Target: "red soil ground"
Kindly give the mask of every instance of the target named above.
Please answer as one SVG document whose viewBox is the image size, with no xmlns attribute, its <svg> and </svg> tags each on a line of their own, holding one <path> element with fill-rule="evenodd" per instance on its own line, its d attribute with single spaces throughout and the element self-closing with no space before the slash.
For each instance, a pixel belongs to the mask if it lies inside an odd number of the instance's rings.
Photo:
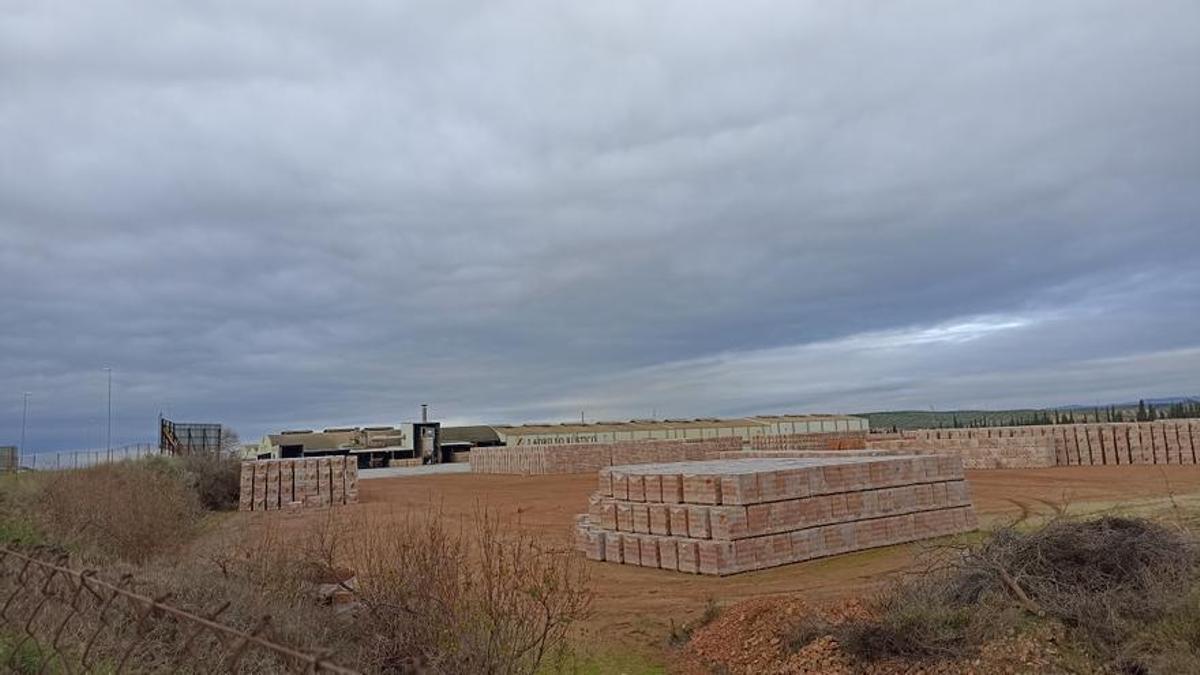
<svg viewBox="0 0 1200 675">
<path fill-rule="evenodd" d="M 912 565 L 920 547 L 906 544 L 723 578 L 705 577 L 604 563 L 590 563 L 596 595 L 595 614 L 588 628 L 592 640 L 624 649 L 658 649 L 673 622 L 682 623 L 699 614 L 710 597 L 722 604 L 770 594 L 802 593 L 807 601 L 816 602 L 860 595 L 884 581 L 888 575 Z M 481 505 L 520 519 L 521 527 L 568 541 L 575 514 L 583 512 L 597 481 L 594 475 L 520 476 L 460 474 L 361 480 L 359 506 L 347 508 L 380 516 L 401 515 L 412 510 L 439 510 L 448 515 L 468 515 Z M 1072 510 L 1095 510 L 1112 506 L 1130 506 L 1148 500 L 1200 495 L 1200 466 L 1105 466 L 1020 470 L 968 471 L 968 477 L 982 524 L 1013 518 L 1025 509 L 1041 513 L 1052 512 L 1044 502 L 1070 503 Z"/>
</svg>

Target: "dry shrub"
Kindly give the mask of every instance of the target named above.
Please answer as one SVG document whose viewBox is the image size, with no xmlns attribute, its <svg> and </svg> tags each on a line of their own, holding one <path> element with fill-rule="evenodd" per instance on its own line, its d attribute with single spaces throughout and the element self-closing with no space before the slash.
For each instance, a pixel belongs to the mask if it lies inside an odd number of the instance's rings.
<svg viewBox="0 0 1200 675">
<path fill-rule="evenodd" d="M 1103 644 L 1115 644 L 1148 622 L 1167 614 L 1186 596 L 1194 582 L 1198 559 L 1196 543 L 1184 533 L 1142 518 L 1103 517 L 1089 520 L 1058 518 L 1027 533 L 1009 527 L 997 531 L 980 546 L 970 551 L 961 564 L 951 592 L 962 602 L 978 602 L 986 593 L 1005 592 L 1031 611 L 1052 616 Z"/>
<path fill-rule="evenodd" d="M 705 608 L 699 617 L 692 621 L 676 626 L 672 619 L 667 641 L 669 646 L 676 647 L 681 647 L 689 642 L 696 631 L 712 623 L 721 616 L 721 609 L 714 597 L 709 596 L 706 601 Z"/>
<path fill-rule="evenodd" d="M 364 605 L 360 622 L 364 629 L 360 666 L 369 671 L 395 672 L 418 666 L 445 673 L 531 673 L 565 655 L 569 630 L 588 614 L 592 597 L 583 563 L 567 543 L 548 547 L 536 537 L 484 510 L 454 527 L 438 514 L 413 515 L 401 520 L 359 521 L 353 535 L 344 538 L 344 554 L 358 572 L 358 596 Z"/>
<path fill-rule="evenodd" d="M 167 463 L 139 461 L 103 465 L 85 469 L 52 473 L 45 477 L 35 507 L 40 523 L 52 541 L 77 549 L 86 554 L 138 563 L 189 540 L 200 515 L 198 500 L 181 475 Z"/>
<path fill-rule="evenodd" d="M 237 508 L 240 490 L 241 461 L 233 456 L 214 453 L 196 453 L 180 457 L 180 462 L 182 469 L 204 508 L 216 511 L 232 510 Z"/>
<path fill-rule="evenodd" d="M 1012 615 L 1003 611 L 997 612 L 983 603 L 965 603 L 953 596 L 953 580 L 947 574 L 932 574 L 908 578 L 878 596 L 872 604 L 873 620 L 850 620 L 828 631 L 836 636 L 840 645 L 850 654 L 867 661 L 894 658 L 925 660 L 961 657 L 1001 632 Z"/>
<path fill-rule="evenodd" d="M 1134 663 L 1126 655 L 1139 641 L 1170 640 L 1170 635 L 1200 635 L 1200 607 L 1196 587 L 1198 558 L 1195 541 L 1187 534 L 1141 518 L 1105 517 L 1083 520 L 1060 517 L 1027 532 L 1011 527 L 998 529 L 980 543 L 957 551 L 948 561 L 943 549 L 934 568 L 902 580 L 876 598 L 872 620 L 849 622 L 835 629 L 840 643 L 850 653 L 861 659 L 961 657 L 997 636 L 1020 628 L 1024 616 L 1053 619 L 1070 629 L 1079 644 L 1110 663 Z M 1146 638 L 1147 626 L 1163 628 Z"/>
</svg>

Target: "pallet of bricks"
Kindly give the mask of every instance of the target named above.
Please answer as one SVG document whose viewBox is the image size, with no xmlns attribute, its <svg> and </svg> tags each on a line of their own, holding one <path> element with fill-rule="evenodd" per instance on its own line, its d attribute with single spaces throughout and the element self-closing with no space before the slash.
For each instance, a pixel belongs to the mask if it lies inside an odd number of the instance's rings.
<svg viewBox="0 0 1200 675">
<path fill-rule="evenodd" d="M 1019 436 L 1017 437 L 965 438 L 960 439 L 916 438 L 897 440 L 871 440 L 871 448 L 902 451 L 914 454 L 955 454 L 961 456 L 966 469 L 1031 468 L 1053 467 L 1058 464 L 1053 440 L 1047 436 Z"/>
<path fill-rule="evenodd" d="M 841 432 L 803 433 L 770 435 L 762 434 L 751 436 L 748 447 L 752 450 L 858 450 L 866 448 L 867 431 L 846 431 Z"/>
<path fill-rule="evenodd" d="M 244 461 L 241 466 L 239 510 L 250 511 L 291 510 L 352 504 L 358 501 L 358 470 L 356 458 L 347 456 L 331 457 Z"/>
<path fill-rule="evenodd" d="M 1073 466 L 1151 464 L 1159 465 L 1200 463 L 1200 420 L 1185 419 L 1130 423 L 1099 423 L 958 429 L 923 430 L 904 432 L 905 438 L 938 439 L 971 439 L 1039 437 L 1053 441 L 1056 464 Z"/>
<path fill-rule="evenodd" d="M 1153 422 L 1131 423 L 1106 423 L 1055 427 L 1052 431 L 1059 463 L 1064 465 L 1197 464 L 1200 453 L 1200 420 L 1166 420 Z"/>
<path fill-rule="evenodd" d="M 901 456 L 722 460 L 616 467 L 599 471 L 599 487 L 576 522 L 576 544 L 589 559 L 691 573 L 724 575 L 772 567 L 837 554 L 971 531 L 978 525 L 958 456 Z"/>
<path fill-rule="evenodd" d="M 714 452 L 741 450 L 742 443 L 741 437 L 686 440 L 654 440 L 588 444 L 569 444 L 481 448 L 472 449 L 470 457 L 471 471 L 477 473 L 536 475 L 590 473 L 611 465 L 653 463 L 704 459 Z"/>
</svg>

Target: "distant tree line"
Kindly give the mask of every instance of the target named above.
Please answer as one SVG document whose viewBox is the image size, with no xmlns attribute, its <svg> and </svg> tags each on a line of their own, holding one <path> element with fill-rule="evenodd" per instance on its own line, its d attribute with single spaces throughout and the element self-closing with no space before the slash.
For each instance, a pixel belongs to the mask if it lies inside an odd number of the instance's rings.
<svg viewBox="0 0 1200 675">
<path fill-rule="evenodd" d="M 1163 406 L 1155 406 L 1140 399 L 1136 408 L 1120 408 L 1116 406 L 1097 407 L 1090 410 L 1077 408 L 1067 410 L 1051 409 L 1017 413 L 979 414 L 964 415 L 964 419 L 954 413 L 950 420 L 938 420 L 935 428 L 976 428 L 1002 426 L 1026 426 L 1096 422 L 1142 422 L 1166 419 L 1200 418 L 1200 401 L 1192 400 L 1178 402 Z"/>
</svg>

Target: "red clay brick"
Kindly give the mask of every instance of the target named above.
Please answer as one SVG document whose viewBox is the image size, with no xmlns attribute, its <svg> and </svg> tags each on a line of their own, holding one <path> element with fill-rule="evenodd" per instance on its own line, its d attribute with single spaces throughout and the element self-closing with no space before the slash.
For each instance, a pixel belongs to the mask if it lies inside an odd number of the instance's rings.
<svg viewBox="0 0 1200 675">
<path fill-rule="evenodd" d="M 709 518 L 709 508 L 706 506 L 690 506 L 687 508 L 688 514 L 688 531 L 690 537 L 698 539 L 710 539 L 711 533 Z"/>
<path fill-rule="evenodd" d="M 670 522 L 669 507 L 664 504 L 648 504 L 650 532 L 657 535 L 671 535 Z"/>
<path fill-rule="evenodd" d="M 632 505 L 633 532 L 647 534 L 650 532 L 649 516 L 649 508 L 647 504 L 636 503 Z"/>
<path fill-rule="evenodd" d="M 685 505 L 671 505 L 669 508 L 671 535 L 684 537 L 689 536 L 688 517 L 689 507 Z"/>
<path fill-rule="evenodd" d="M 677 545 L 678 555 L 678 571 L 688 573 L 699 573 L 699 558 L 697 542 L 692 540 L 679 540 Z"/>
</svg>

